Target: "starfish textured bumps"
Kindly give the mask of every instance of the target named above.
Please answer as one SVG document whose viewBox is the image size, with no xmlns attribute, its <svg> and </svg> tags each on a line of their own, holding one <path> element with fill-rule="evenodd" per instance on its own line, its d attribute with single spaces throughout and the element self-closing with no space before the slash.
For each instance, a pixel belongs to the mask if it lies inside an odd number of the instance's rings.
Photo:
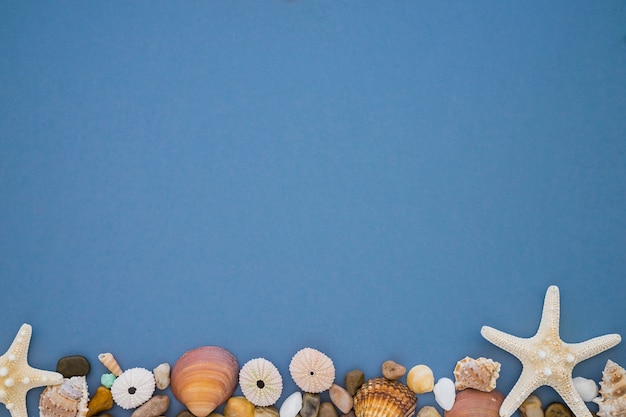
<svg viewBox="0 0 626 417">
<path fill-rule="evenodd" d="M 29 366 L 27 362 L 28 350 L 32 333 L 31 325 L 23 324 L 17 334 L 13 342 L 6 353 L 0 357 L 0 402 L 3 403 L 10 412 L 12 417 L 27 417 L 26 400 L 26 394 L 32 388 L 50 385 L 56 385 L 63 382 L 63 377 L 60 373 L 36 369 Z"/>
<path fill-rule="evenodd" d="M 613 334 L 601 336 L 583 342 L 570 344 L 562 341 L 559 335 L 560 303 L 559 290 L 557 286 L 550 286 L 547 291 L 544 302 L 543 311 L 538 331 L 532 338 L 520 338 L 486 326 L 481 329 L 481 334 L 490 342 L 517 357 L 522 363 L 523 367 L 522 372 L 517 382 L 504 401 L 500 409 L 500 417 L 510 417 L 527 397 L 538 387 L 546 385 L 554 388 L 577 417 L 592 417 L 591 413 L 574 387 L 572 380 L 572 371 L 575 365 L 616 345 L 622 340 L 619 334 Z"/>
</svg>

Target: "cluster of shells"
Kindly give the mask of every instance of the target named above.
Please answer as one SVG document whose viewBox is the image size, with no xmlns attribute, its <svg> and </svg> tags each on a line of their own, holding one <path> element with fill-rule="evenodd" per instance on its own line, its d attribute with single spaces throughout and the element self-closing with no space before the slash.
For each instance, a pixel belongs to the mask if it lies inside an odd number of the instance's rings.
<svg viewBox="0 0 626 417">
<path fill-rule="evenodd" d="M 123 371 L 111 353 L 100 354 L 98 358 L 110 372 L 102 375 L 101 384 L 90 401 L 85 376 L 66 378 L 62 384 L 48 387 L 43 392 L 40 398 L 40 417 L 83 417 L 102 416 L 116 404 L 122 409 L 133 409 L 132 417 L 157 417 L 164 414 L 169 406 L 169 397 L 165 395 L 154 395 L 155 389 L 164 390 L 169 387 L 175 398 L 186 407 L 179 415 L 187 412 L 186 417 L 221 417 L 215 411 L 224 404 L 224 417 L 338 417 L 340 412 L 343 417 L 413 417 L 417 410 L 417 417 L 441 417 L 440 411 L 432 406 L 417 407 L 418 395 L 432 392 L 445 417 L 497 417 L 505 395 L 495 389 L 501 365 L 491 359 L 466 357 L 458 361 L 453 371 L 454 379 L 442 377 L 436 383 L 432 370 L 424 364 L 413 366 L 407 373 L 405 367 L 392 361 L 386 361 L 381 367 L 382 375 L 366 380 L 361 370 L 349 371 L 344 380 L 344 386 L 335 383 L 335 368 L 331 359 L 323 353 L 313 348 L 304 348 L 294 355 L 289 366 L 289 373 L 299 390 L 288 396 L 279 408 L 275 406 L 283 392 L 283 383 L 280 371 L 265 358 L 253 358 L 240 367 L 235 356 L 226 349 L 215 346 L 203 346 L 184 353 L 171 368 L 167 363 L 159 365 L 152 371 L 142 368 L 131 368 Z M 593 393 L 593 400 L 599 407 L 598 417 L 626 416 L 626 370 L 609 360 L 604 371 L 600 390 Z M 544 409 L 538 397 L 532 396 L 519 407 L 521 417 L 552 417 L 573 416 L 566 407 L 561 403 L 550 404 Z M 327 391 L 331 402 L 321 402 L 320 394 Z M 233 396 L 238 385 L 243 396 Z"/>
</svg>

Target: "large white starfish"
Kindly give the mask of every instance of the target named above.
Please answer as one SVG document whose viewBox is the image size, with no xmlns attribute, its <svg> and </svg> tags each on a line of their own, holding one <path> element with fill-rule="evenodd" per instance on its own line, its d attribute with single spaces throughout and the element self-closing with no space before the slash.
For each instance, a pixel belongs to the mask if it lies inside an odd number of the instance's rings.
<svg viewBox="0 0 626 417">
<path fill-rule="evenodd" d="M 36 387 L 59 384 L 63 382 L 63 377 L 60 373 L 36 369 L 29 366 L 27 362 L 28 350 L 32 333 L 31 325 L 23 324 L 17 334 L 13 342 L 6 353 L 0 357 L 0 402 L 3 403 L 10 412 L 12 417 L 27 417 L 26 399 L 26 395 L 29 390 Z"/>
<path fill-rule="evenodd" d="M 532 338 L 522 338 L 511 335 L 487 326 L 482 327 L 481 334 L 492 343 L 515 356 L 522 362 L 523 370 L 517 382 L 502 404 L 500 410 L 500 417 L 510 417 L 518 408 L 523 401 L 537 388 L 544 385 L 551 386 L 562 398 L 577 417 L 592 417 L 591 413 L 573 385 L 572 376 L 572 371 L 575 365 L 616 345 L 622 340 L 619 334 L 613 334 L 601 336 L 583 342 L 570 344 L 562 341 L 559 335 L 560 301 L 558 286 L 550 286 L 546 293 L 541 320 L 537 333 Z"/>
</svg>

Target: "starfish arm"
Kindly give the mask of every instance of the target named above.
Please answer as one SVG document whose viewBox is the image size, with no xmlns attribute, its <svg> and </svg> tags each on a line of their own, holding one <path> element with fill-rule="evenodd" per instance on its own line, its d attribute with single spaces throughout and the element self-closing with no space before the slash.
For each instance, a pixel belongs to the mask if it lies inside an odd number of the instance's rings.
<svg viewBox="0 0 626 417">
<path fill-rule="evenodd" d="M 574 387 L 570 376 L 570 382 L 565 387 L 559 386 L 553 386 L 553 387 L 565 402 L 576 417 L 591 417 L 593 416 L 585 404 L 583 400 L 580 395 Z"/>
<path fill-rule="evenodd" d="M 481 335 L 490 342 L 520 359 L 526 355 L 529 351 L 527 344 L 527 339 L 511 335 L 488 326 L 483 326 L 481 330 Z"/>
<path fill-rule="evenodd" d="M 583 342 L 572 344 L 566 344 L 571 351 L 575 358 L 576 363 L 580 362 L 597 355 L 615 346 L 621 342 L 621 336 L 618 334 L 610 334 L 597 337 Z"/>
<path fill-rule="evenodd" d="M 559 336 L 560 306 L 560 296 L 558 286 L 551 285 L 548 289 L 545 296 L 541 319 L 537 333 L 538 334 L 549 335 L 557 340 Z"/>
<path fill-rule="evenodd" d="M 26 401 L 25 393 L 24 396 L 23 400 L 18 402 L 19 403 L 11 403 L 9 411 L 12 417 L 28 417 Z"/>
<path fill-rule="evenodd" d="M 520 377 L 503 402 L 500 408 L 500 417 L 510 417 L 519 407 L 523 401 L 527 399 L 532 392 L 542 385 L 541 376 L 524 369 L 521 374 Z"/>
</svg>

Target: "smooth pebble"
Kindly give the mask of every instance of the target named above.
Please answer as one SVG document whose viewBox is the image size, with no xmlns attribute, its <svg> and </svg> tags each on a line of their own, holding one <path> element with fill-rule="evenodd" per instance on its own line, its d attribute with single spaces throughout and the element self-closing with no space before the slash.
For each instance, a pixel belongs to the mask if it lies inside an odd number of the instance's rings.
<svg viewBox="0 0 626 417">
<path fill-rule="evenodd" d="M 401 378 L 406 372 L 406 368 L 403 366 L 391 360 L 386 360 L 382 365 L 382 373 L 385 378 L 391 380 L 397 380 Z"/>
<path fill-rule="evenodd" d="M 235 396 L 229 398 L 226 403 L 224 407 L 223 413 L 224 417 L 254 417 L 255 405 L 248 400 L 242 396 Z"/>
<path fill-rule="evenodd" d="M 349 413 L 353 406 L 353 396 L 351 396 L 347 390 L 337 384 L 333 384 L 329 390 L 329 395 L 332 402 L 341 412 L 345 414 Z"/>
<path fill-rule="evenodd" d="M 90 370 L 90 364 L 88 360 L 83 356 L 77 355 L 67 356 L 63 357 L 57 362 L 56 371 L 62 374 L 64 378 L 70 378 L 76 376 L 87 376 Z"/>
<path fill-rule="evenodd" d="M 330 402 L 322 402 L 320 405 L 320 409 L 318 415 L 318 417 L 338 417 L 338 413 L 334 405 Z"/>
<path fill-rule="evenodd" d="M 181 411 L 175 416 L 178 417 L 195 417 L 189 410 L 186 409 Z"/>
<path fill-rule="evenodd" d="M 91 399 L 88 404 L 88 411 L 85 417 L 91 417 L 96 415 L 104 411 L 110 410 L 114 404 L 112 395 L 110 390 L 103 386 L 99 386 Z"/>
<path fill-rule="evenodd" d="M 416 417 L 441 417 L 441 414 L 432 406 L 425 406 L 419 409 Z"/>
<path fill-rule="evenodd" d="M 345 375 L 344 380 L 344 384 L 345 388 L 351 396 L 355 395 L 357 390 L 364 384 L 364 372 L 359 369 L 355 369 L 350 371 Z"/>
<path fill-rule="evenodd" d="M 165 413 L 169 407 L 170 403 L 170 398 L 166 395 L 155 395 L 146 402 L 132 412 L 131 417 L 157 417 Z"/>
<path fill-rule="evenodd" d="M 102 374 L 100 381 L 103 386 L 110 389 L 116 379 L 115 375 L 111 373 L 104 373 L 106 374 Z"/>
<path fill-rule="evenodd" d="M 303 393 L 303 403 L 298 415 L 301 417 L 317 417 L 319 410 L 321 399 L 319 394 L 309 393 Z"/>
<path fill-rule="evenodd" d="M 283 402 L 279 410 L 279 417 L 294 417 L 301 411 L 303 400 L 301 391 L 297 391 L 287 397 Z"/>
<path fill-rule="evenodd" d="M 575 417 L 571 411 L 565 404 L 558 402 L 553 402 L 546 407 L 544 411 L 545 417 Z"/>
<path fill-rule="evenodd" d="M 419 394 L 427 393 L 432 391 L 434 387 L 434 378 L 433 371 L 426 365 L 421 364 L 415 366 L 409 370 L 406 380 L 407 385 L 414 393 Z"/>
<path fill-rule="evenodd" d="M 598 387 L 595 381 L 582 377 L 574 377 L 573 380 L 573 384 L 575 388 L 585 402 L 590 402 L 599 395 Z"/>
<path fill-rule="evenodd" d="M 440 378 L 434 386 L 433 391 L 437 404 L 446 411 L 451 410 L 454 404 L 456 395 L 455 386 L 454 382 L 448 378 L 444 377 Z"/>
<path fill-rule="evenodd" d="M 262 406 L 256 406 L 254 412 L 254 417 L 279 417 L 279 413 L 278 409 L 274 406 L 260 407 Z"/>
<path fill-rule="evenodd" d="M 543 412 L 541 400 L 535 395 L 531 395 L 519 406 L 519 412 L 521 417 L 544 417 L 544 412 Z"/>
<path fill-rule="evenodd" d="M 170 363 L 162 363 L 153 369 L 154 378 L 155 378 L 156 387 L 160 390 L 165 390 L 169 386 L 170 382 Z"/>
</svg>

